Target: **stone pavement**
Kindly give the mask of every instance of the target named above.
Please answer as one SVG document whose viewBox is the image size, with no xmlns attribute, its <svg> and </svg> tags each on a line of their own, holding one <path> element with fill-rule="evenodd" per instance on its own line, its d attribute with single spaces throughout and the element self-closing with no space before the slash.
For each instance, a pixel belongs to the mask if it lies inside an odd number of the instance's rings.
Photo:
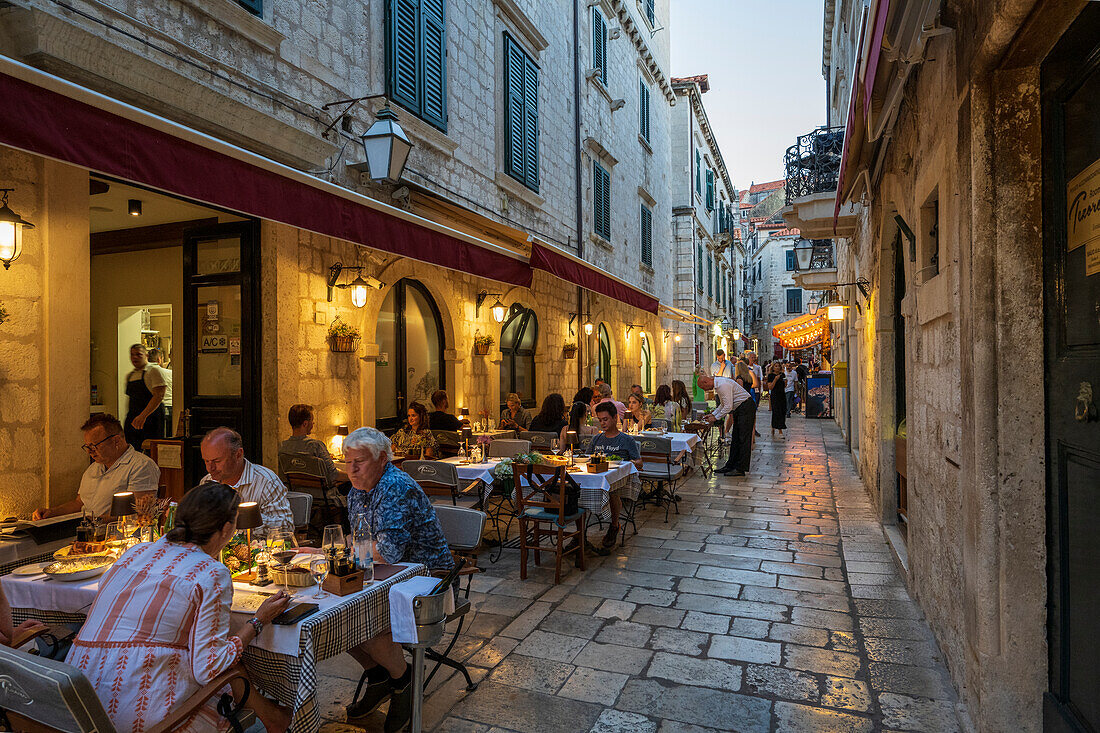
<svg viewBox="0 0 1100 733">
<path fill-rule="evenodd" d="M 747 478 L 693 478 L 682 484 L 680 514 L 664 522 L 664 512 L 650 512 L 624 547 L 609 557 L 593 558 L 586 574 L 574 569 L 554 588 L 552 569 L 531 567 L 527 582 L 518 579 L 518 552 L 509 552 L 475 579 L 471 598 L 477 610 L 455 649 L 480 687 L 469 694 L 459 674 L 433 679 L 425 704 L 425 730 L 453 733 L 624 732 L 793 731 L 960 731 L 966 719 L 921 611 L 909 596 L 838 431 L 832 421 L 792 417 L 786 439 L 769 439 L 768 412 L 762 411 L 752 470 Z M 356 666 L 347 655 L 323 663 L 319 683 L 325 733 L 360 731 L 340 721 L 357 679 Z M 382 713 L 378 712 L 367 730 L 381 730 Z"/>
</svg>

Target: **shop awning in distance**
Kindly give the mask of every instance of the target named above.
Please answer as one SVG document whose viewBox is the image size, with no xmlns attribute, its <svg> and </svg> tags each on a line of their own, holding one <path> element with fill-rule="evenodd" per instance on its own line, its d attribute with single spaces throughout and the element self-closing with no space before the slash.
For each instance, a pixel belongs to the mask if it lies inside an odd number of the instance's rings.
<svg viewBox="0 0 1100 733">
<path fill-rule="evenodd" d="M 806 349 L 820 343 L 828 336 L 828 321 L 824 310 L 814 314 L 806 314 L 773 326 L 772 333 L 773 337 L 779 340 L 783 347 L 788 350 Z"/>
<path fill-rule="evenodd" d="M 525 287 L 531 283 L 531 266 L 523 255 L 393 207 L 15 61 L 0 56 L 0 144 L 23 150 L 189 199 L 497 281 Z"/>
<path fill-rule="evenodd" d="M 656 314 L 660 304 L 658 299 L 590 263 L 556 247 L 533 240 L 530 262 L 532 268 L 543 270 L 561 279 L 651 313 Z"/>
</svg>

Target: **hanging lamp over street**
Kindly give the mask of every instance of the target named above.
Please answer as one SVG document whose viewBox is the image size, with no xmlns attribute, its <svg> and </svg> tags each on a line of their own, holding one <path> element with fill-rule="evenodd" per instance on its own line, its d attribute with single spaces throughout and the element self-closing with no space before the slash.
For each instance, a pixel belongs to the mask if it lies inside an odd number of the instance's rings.
<svg viewBox="0 0 1100 733">
<path fill-rule="evenodd" d="M 0 260 L 3 264 L 5 269 L 9 269 L 11 262 L 18 258 L 22 250 L 22 234 L 24 229 L 33 229 L 34 225 L 23 219 L 8 206 L 8 194 L 15 190 L 10 188 L 0 189 L 1 196 L 0 201 Z"/>
<path fill-rule="evenodd" d="M 388 105 L 378 111 L 376 121 L 361 137 L 366 157 L 369 177 L 376 181 L 388 181 L 396 183 L 400 181 L 409 154 L 413 145 L 397 121 L 397 117 Z"/>
</svg>

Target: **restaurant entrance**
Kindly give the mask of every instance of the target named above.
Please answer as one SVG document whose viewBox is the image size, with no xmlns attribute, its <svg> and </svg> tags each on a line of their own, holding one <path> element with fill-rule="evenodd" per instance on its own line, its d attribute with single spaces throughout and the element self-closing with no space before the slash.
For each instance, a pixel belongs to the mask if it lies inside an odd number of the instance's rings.
<svg viewBox="0 0 1100 733">
<path fill-rule="evenodd" d="M 1100 388 L 1100 271 L 1095 262 L 1100 242 L 1100 128 L 1096 122 L 1100 104 L 1100 7 L 1090 2 L 1042 65 L 1044 286 L 1046 353 L 1048 614 L 1049 690 L 1045 698 L 1044 723 L 1046 731 L 1100 731 L 1100 667 L 1095 663 L 1100 654 L 1100 537 L 1095 530 L 1100 521 L 1100 428 L 1093 391 Z"/>
</svg>

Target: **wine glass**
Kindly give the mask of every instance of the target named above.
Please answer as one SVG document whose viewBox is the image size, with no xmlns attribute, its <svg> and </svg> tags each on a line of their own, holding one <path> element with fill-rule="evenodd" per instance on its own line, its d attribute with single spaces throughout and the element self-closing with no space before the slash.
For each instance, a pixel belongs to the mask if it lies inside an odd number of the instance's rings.
<svg viewBox="0 0 1100 733">
<path fill-rule="evenodd" d="M 333 524 L 324 527 L 321 547 L 327 556 L 334 559 L 346 548 L 346 542 L 343 530 L 341 525 Z"/>
<path fill-rule="evenodd" d="M 322 585 L 329 573 L 330 569 L 330 562 L 327 556 L 318 556 L 313 558 L 310 563 L 310 569 L 311 575 L 317 586 L 316 592 L 312 597 L 316 599 L 325 597 L 329 594 L 322 590 Z"/>
<path fill-rule="evenodd" d="M 559 454 L 559 439 L 554 438 L 549 441 L 549 446 L 551 451 L 555 456 Z"/>
<path fill-rule="evenodd" d="M 293 531 L 283 528 L 274 528 L 267 531 L 267 540 L 272 559 L 277 563 L 279 568 L 284 574 L 284 589 L 289 593 L 288 582 L 288 572 L 291 562 L 297 553 L 298 545 Z"/>
</svg>

